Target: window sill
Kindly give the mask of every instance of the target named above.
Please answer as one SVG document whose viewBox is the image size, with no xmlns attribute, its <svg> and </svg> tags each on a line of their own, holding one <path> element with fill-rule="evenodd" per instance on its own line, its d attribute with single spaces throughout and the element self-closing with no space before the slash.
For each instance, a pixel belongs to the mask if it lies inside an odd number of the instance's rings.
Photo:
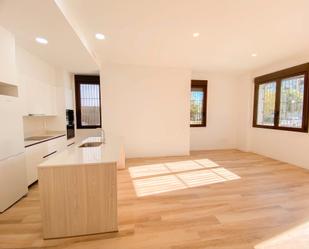
<svg viewBox="0 0 309 249">
<path fill-rule="evenodd" d="M 78 127 L 77 125 L 76 129 L 98 129 L 102 127 L 100 126 L 86 126 Z"/>
<path fill-rule="evenodd" d="M 190 128 L 201 127 L 199 128 L 203 127 L 202 128 L 204 127 L 205 129 L 206 125 L 204 124 L 200 125 L 190 125 Z"/>
<path fill-rule="evenodd" d="M 280 127 L 267 126 L 263 125 L 254 125 L 251 127 L 256 128 L 260 128 L 272 130 L 290 131 L 295 132 L 308 133 L 308 129 L 302 128 L 296 128 Z"/>
</svg>

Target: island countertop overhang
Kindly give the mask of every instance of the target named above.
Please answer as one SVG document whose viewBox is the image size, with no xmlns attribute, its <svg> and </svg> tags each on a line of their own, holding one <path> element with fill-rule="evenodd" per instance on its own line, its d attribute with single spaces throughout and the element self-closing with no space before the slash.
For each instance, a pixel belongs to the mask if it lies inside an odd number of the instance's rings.
<svg viewBox="0 0 309 249">
<path fill-rule="evenodd" d="M 83 165 L 91 165 L 113 163 L 118 163 L 121 159 L 121 155 L 124 154 L 123 145 L 120 138 L 114 137 L 106 138 L 105 141 L 100 137 L 88 137 L 81 142 L 68 148 L 64 151 L 45 161 L 38 166 L 39 168 L 50 167 L 78 166 Z M 102 142 L 102 144 L 98 146 L 94 147 L 80 147 L 83 143 Z"/>
</svg>

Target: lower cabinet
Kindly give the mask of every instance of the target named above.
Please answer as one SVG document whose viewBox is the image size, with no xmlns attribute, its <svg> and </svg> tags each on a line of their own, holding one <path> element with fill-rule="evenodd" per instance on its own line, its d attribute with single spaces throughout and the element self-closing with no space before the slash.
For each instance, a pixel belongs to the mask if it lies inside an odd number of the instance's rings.
<svg viewBox="0 0 309 249">
<path fill-rule="evenodd" d="M 54 155 L 62 151 L 66 148 L 66 138 L 65 136 L 63 137 L 57 138 L 44 142 L 34 145 L 30 146 L 26 148 L 26 160 L 27 176 L 28 186 L 38 180 L 38 173 L 37 166 L 45 160 L 49 159 L 50 158 Z"/>
<path fill-rule="evenodd" d="M 26 174 L 24 153 L 10 157 L 5 160 L 0 161 L 0 213 L 2 212 L 12 205 L 18 200 L 27 194 L 28 190 L 26 180 Z"/>
<path fill-rule="evenodd" d="M 47 153 L 47 146 L 46 142 L 42 142 L 44 143 L 37 144 L 26 148 L 26 160 L 27 176 L 28 186 L 35 182 L 38 179 L 37 166 L 39 164 L 44 160 L 44 157 Z"/>
</svg>

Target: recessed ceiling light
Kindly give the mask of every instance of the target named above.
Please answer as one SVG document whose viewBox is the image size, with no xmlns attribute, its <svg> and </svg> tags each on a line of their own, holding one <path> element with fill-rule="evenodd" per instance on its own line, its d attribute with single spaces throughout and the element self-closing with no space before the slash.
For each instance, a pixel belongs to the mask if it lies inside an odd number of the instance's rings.
<svg viewBox="0 0 309 249">
<path fill-rule="evenodd" d="M 42 37 L 36 37 L 35 41 L 36 39 L 36 43 L 37 42 L 41 44 L 48 44 L 48 40 Z"/>
<path fill-rule="evenodd" d="M 193 37 L 195 38 L 201 35 L 197 32 L 195 33 L 193 33 Z"/>
<path fill-rule="evenodd" d="M 100 40 L 104 40 L 105 39 L 105 35 L 101 33 L 96 33 L 95 35 L 96 39 Z"/>
<path fill-rule="evenodd" d="M 256 57 L 258 55 L 256 53 L 252 53 L 251 55 L 252 57 Z"/>
</svg>

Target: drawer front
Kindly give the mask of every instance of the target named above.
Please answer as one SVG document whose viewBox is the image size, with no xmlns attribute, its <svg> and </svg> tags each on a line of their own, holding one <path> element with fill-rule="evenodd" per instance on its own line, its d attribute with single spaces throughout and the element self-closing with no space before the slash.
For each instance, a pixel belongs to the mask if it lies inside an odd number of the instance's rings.
<svg viewBox="0 0 309 249">
<path fill-rule="evenodd" d="M 26 163 L 27 173 L 28 185 L 30 185 L 35 182 L 38 179 L 37 166 L 44 161 L 44 157 L 47 153 L 47 147 L 46 143 L 42 143 L 40 144 L 39 144 L 26 148 Z"/>
<path fill-rule="evenodd" d="M 48 159 L 60 152 L 66 148 L 66 137 L 64 136 L 59 138 L 54 139 L 35 145 L 26 148 L 26 159 L 27 173 L 28 185 L 30 185 L 36 181 L 37 181 L 38 177 L 38 173 L 37 166 L 43 162 L 43 161 Z"/>
<path fill-rule="evenodd" d="M 47 141 L 48 154 L 52 153 L 56 151 L 57 152 L 59 152 L 65 149 L 66 145 L 66 137 L 64 136 L 62 137 L 61 137 Z"/>
<path fill-rule="evenodd" d="M 58 150 L 57 145 L 57 140 L 59 139 L 53 139 L 48 141 L 47 142 L 47 153 L 49 154 L 54 152 Z"/>
</svg>

